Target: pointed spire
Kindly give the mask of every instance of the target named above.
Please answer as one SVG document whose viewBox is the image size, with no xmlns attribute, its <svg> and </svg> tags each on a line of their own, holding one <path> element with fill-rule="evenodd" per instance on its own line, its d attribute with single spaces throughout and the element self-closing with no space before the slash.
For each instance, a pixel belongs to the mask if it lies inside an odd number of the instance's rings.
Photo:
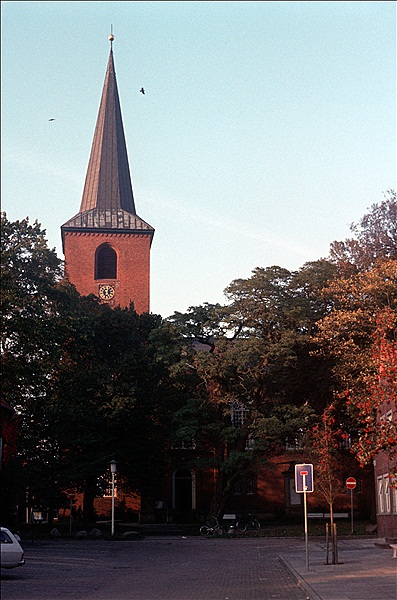
<svg viewBox="0 0 397 600">
<path fill-rule="evenodd" d="M 114 231 L 114 230 L 145 233 L 153 236 L 154 228 L 140 218 L 136 212 L 130 175 L 128 159 L 114 65 L 112 45 L 114 37 L 112 32 L 108 38 L 111 45 L 104 85 L 97 120 L 81 203 L 79 212 L 65 223 L 61 228 L 63 240 L 66 231 L 74 231 L 83 229 L 87 231 L 100 230 Z"/>
<path fill-rule="evenodd" d="M 93 209 L 115 211 L 122 209 L 136 216 L 125 138 L 114 66 L 112 44 L 114 36 L 110 34 L 109 38 L 111 45 L 105 80 L 102 95 L 86 178 L 80 209 L 80 213 Z"/>
</svg>

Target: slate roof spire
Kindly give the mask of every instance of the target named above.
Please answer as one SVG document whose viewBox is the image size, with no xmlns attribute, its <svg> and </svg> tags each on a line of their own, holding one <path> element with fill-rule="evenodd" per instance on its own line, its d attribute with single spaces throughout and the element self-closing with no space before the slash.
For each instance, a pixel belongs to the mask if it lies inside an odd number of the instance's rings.
<svg viewBox="0 0 397 600">
<path fill-rule="evenodd" d="M 81 205 L 80 212 L 94 208 L 99 208 L 112 210 L 120 208 L 136 215 L 128 159 L 118 92 L 113 57 L 113 50 L 111 46 L 100 106 L 94 136 Z"/>
<path fill-rule="evenodd" d="M 138 230 L 155 231 L 152 227 L 142 220 L 136 213 L 120 104 L 115 71 L 112 45 L 114 38 L 112 33 L 109 38 L 111 44 L 105 79 L 87 171 L 86 178 L 79 213 L 62 226 L 62 230 L 74 228 L 124 230 L 134 231 Z"/>
</svg>

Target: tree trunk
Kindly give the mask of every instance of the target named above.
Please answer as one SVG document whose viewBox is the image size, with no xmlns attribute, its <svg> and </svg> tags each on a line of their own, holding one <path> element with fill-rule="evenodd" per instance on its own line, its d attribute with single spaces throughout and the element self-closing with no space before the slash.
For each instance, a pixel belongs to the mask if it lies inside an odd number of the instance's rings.
<svg viewBox="0 0 397 600">
<path fill-rule="evenodd" d="M 225 482 L 225 477 L 222 471 L 218 466 L 222 464 L 224 455 L 225 448 L 223 445 L 218 448 L 217 453 L 217 468 L 216 479 L 214 489 L 214 494 L 212 500 L 211 499 L 210 512 L 207 518 L 216 517 L 217 520 L 223 511 L 225 500 L 224 492 Z"/>
<path fill-rule="evenodd" d="M 94 501 L 96 493 L 96 480 L 91 476 L 87 476 L 85 481 L 84 488 L 83 513 L 83 526 L 86 527 L 95 523 L 96 517 L 94 506 Z"/>
<path fill-rule="evenodd" d="M 330 524 L 332 540 L 332 564 L 338 564 L 338 560 L 337 539 L 337 531 L 336 524 L 334 524 L 333 507 L 333 502 L 329 502 L 330 518 Z"/>
<path fill-rule="evenodd" d="M 48 514 L 47 518 L 49 526 L 49 528 L 53 528 L 54 518 L 55 504 L 53 496 L 51 496 L 48 503 Z"/>
</svg>

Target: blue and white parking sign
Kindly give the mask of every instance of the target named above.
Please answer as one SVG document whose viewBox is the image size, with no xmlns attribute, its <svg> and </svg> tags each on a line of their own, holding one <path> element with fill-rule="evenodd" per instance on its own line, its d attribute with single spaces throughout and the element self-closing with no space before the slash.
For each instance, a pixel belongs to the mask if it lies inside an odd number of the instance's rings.
<svg viewBox="0 0 397 600">
<path fill-rule="evenodd" d="M 314 488 L 313 483 L 313 464 L 296 464 L 295 467 L 295 491 L 298 493 L 309 492 L 313 492 Z"/>
</svg>

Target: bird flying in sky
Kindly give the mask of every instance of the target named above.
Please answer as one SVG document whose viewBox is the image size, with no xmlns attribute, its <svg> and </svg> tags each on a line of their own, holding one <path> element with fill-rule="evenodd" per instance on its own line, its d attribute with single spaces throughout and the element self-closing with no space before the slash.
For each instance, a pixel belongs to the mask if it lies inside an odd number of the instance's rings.
<svg viewBox="0 0 397 600">
<path fill-rule="evenodd" d="M 145 91 L 143 87 L 140 89 L 140 92 L 144 95 L 145 95 Z"/>
<path fill-rule="evenodd" d="M 50 118 L 49 121 L 54 121 L 55 119 L 54 118 Z"/>
</svg>

